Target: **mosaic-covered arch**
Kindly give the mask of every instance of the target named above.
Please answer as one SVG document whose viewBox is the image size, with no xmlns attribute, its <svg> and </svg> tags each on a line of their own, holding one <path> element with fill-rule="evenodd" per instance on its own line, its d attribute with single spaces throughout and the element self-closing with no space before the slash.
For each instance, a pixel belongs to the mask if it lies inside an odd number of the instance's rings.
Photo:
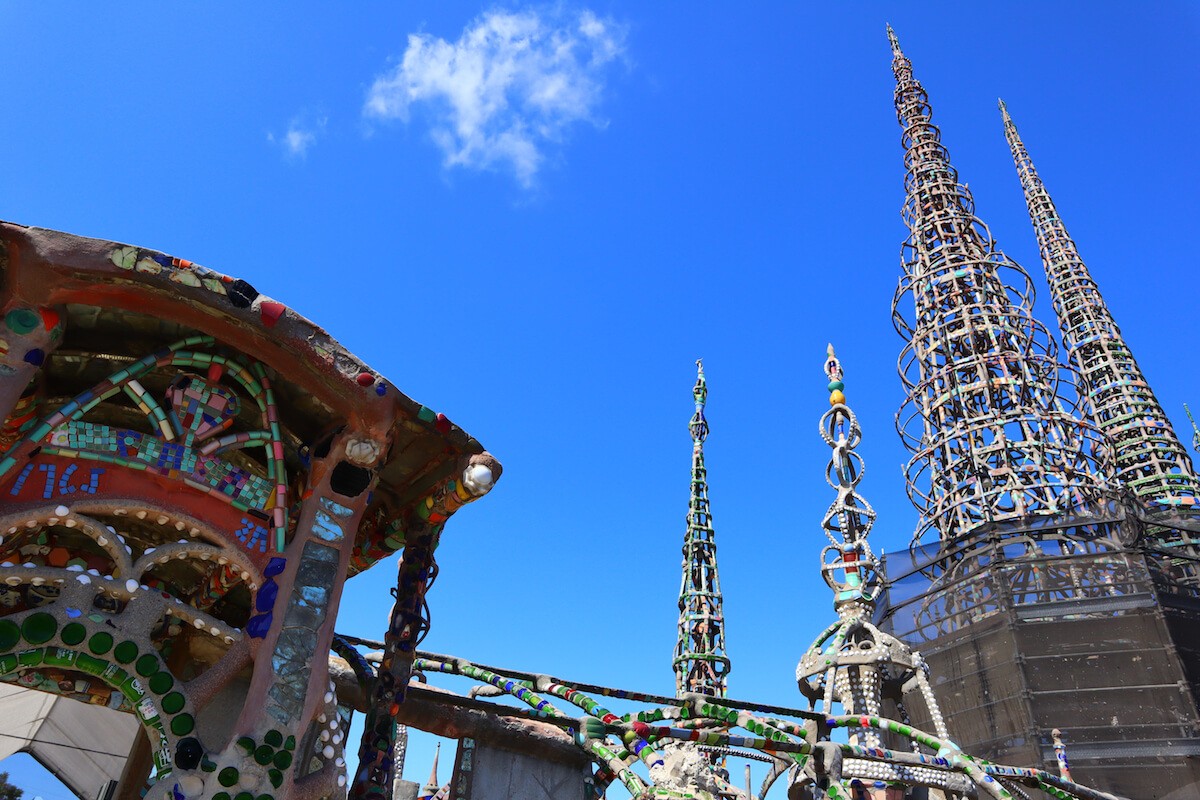
<svg viewBox="0 0 1200 800">
<path fill-rule="evenodd" d="M 500 474 L 500 465 L 444 416 L 415 403 L 307 320 L 245 282 L 155 251 L 0 223 L 0 680 L 137 714 L 148 734 L 153 775 L 130 767 L 118 790 L 119 799 L 242 800 L 331 796 L 345 786 L 345 717 L 330 686 L 326 662 L 312 655 L 328 651 L 344 579 L 407 545 L 413 529 L 440 528 L 454 511 L 486 493 Z"/>
</svg>

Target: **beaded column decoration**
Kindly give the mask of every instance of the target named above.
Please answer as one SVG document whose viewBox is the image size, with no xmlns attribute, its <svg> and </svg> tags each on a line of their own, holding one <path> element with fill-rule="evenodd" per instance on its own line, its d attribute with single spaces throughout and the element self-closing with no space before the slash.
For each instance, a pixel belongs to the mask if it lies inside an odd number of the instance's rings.
<svg viewBox="0 0 1200 800">
<path fill-rule="evenodd" d="M 1073 366 L 1079 373 L 1090 420 L 1108 436 L 1113 452 L 1112 477 L 1132 490 L 1139 498 L 1174 507 L 1192 508 L 1200 497 L 1200 483 L 1188 456 L 1142 372 L 1038 174 L 1002 99 L 999 104 L 1005 129 L 1036 235 L 1065 349 Z"/>
<path fill-rule="evenodd" d="M 1071 775 L 1066 752 L 1066 747 L 1061 738 L 1061 731 L 1056 728 L 1051 731 L 1054 750 L 1059 769 L 1060 776 L 1065 780 L 1070 781 Z"/>
<path fill-rule="evenodd" d="M 434 555 L 438 537 L 447 519 L 463 506 L 487 494 L 502 474 L 502 466 L 491 454 L 483 453 L 469 457 L 459 464 L 457 473 L 443 481 L 428 495 L 417 503 L 415 516 L 404 521 L 406 543 L 398 567 L 397 586 L 381 662 L 376 674 L 359 750 L 359 766 L 348 795 L 354 799 L 387 800 L 392 796 L 398 706 L 405 698 L 417 646 L 429 630 L 430 621 L 425 595 L 436 579 L 437 567 Z"/>
<path fill-rule="evenodd" d="M 676 690 L 679 695 L 690 692 L 716 697 L 726 697 L 726 677 L 731 667 L 725 651 L 722 599 L 717 568 L 715 535 L 709 510 L 708 491 L 703 448 L 709 429 L 704 413 L 707 391 L 702 362 L 697 360 L 698 376 L 694 388 L 695 412 L 689 424 L 693 445 L 691 491 L 683 556 L 683 572 L 679 602 L 680 611 L 678 637 L 673 664 L 676 675 Z"/>
<path fill-rule="evenodd" d="M 798 686 L 813 708 L 831 718 L 837 702 L 845 715 L 879 716 L 883 713 L 882 696 L 900 697 L 906 684 L 919 687 L 939 737 L 947 737 L 946 725 L 927 679 L 928 668 L 919 654 L 870 622 L 882 583 L 878 561 L 867 540 L 877 515 L 856 490 L 866 468 L 855 450 L 862 438 L 857 418 L 846 404 L 842 368 L 831 344 L 825 364 L 831 407 L 820 420 L 820 434 L 833 451 L 825 477 L 838 494 L 824 516 L 822 528 L 831 543 L 822 550 L 822 576 L 834 593 L 834 605 L 839 620 L 825 630 L 804 655 L 796 671 Z M 851 736 L 851 742 L 873 748 L 881 746 L 880 731 L 866 727 Z"/>
<path fill-rule="evenodd" d="M 913 455 L 906 468 L 908 494 L 922 515 L 915 538 L 934 527 L 943 542 L 953 541 L 986 522 L 1060 513 L 1095 497 L 1103 486 L 1098 465 L 1100 434 L 1065 411 L 1059 396 L 1060 366 L 1046 329 L 1032 317 L 1033 290 L 1027 272 L 997 249 L 986 225 L 976 216 L 972 196 L 959 179 L 932 119 L 928 97 L 889 26 L 896 86 L 895 107 L 903 132 L 906 198 L 902 213 L 911 234 L 902 248 L 903 273 L 893 303 L 894 326 L 908 340 L 898 366 L 908 396 L 897 417 L 897 429 Z M 900 310 L 902 297 L 911 294 L 916 311 L 910 322 Z"/>
</svg>

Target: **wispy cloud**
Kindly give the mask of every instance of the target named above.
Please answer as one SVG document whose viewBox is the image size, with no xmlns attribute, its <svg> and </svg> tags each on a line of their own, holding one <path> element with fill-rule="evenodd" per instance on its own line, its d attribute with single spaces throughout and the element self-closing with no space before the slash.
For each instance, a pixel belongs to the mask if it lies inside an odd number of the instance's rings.
<svg viewBox="0 0 1200 800">
<path fill-rule="evenodd" d="M 432 139 L 444 153 L 444 165 L 486 169 L 510 167 L 520 184 L 529 187 L 546 156 L 547 147 L 560 143 L 567 128 L 579 120 L 602 126 L 596 114 L 603 92 L 606 67 L 625 53 L 625 27 L 588 11 L 490 11 L 470 23 L 455 43 L 427 34 L 410 34 L 401 62 L 374 81 L 363 109 L 368 119 L 409 121 L 410 109 L 419 104 L 428 105 Z"/>
<path fill-rule="evenodd" d="M 268 132 L 267 139 L 269 143 L 279 146 L 287 158 L 299 160 L 306 158 L 309 148 L 315 144 L 318 138 L 324 131 L 327 121 L 327 117 L 321 117 L 314 119 L 306 119 L 302 117 L 296 117 L 291 120 L 286 131 L 278 136 L 272 132 Z"/>
</svg>

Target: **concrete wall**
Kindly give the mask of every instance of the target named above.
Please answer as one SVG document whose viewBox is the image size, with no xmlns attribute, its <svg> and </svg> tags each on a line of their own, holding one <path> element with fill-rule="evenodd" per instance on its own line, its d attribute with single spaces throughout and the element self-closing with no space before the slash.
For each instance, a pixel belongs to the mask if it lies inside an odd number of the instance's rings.
<svg viewBox="0 0 1200 800">
<path fill-rule="evenodd" d="M 460 744 L 456 765 L 454 786 L 451 795 L 456 800 L 584 800 L 584 780 L 587 774 L 582 767 L 541 759 L 492 746 L 465 738 Z"/>
</svg>

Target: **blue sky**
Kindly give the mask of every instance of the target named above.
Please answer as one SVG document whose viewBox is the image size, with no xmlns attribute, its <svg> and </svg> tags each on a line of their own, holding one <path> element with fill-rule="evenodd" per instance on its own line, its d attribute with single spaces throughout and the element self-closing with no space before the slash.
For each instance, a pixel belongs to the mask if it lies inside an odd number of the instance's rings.
<svg viewBox="0 0 1200 800">
<path fill-rule="evenodd" d="M 821 369 L 826 342 L 833 341 L 846 369 L 847 396 L 865 428 L 863 493 L 877 508 L 876 549 L 903 547 L 917 520 L 899 474 L 905 456 L 891 423 L 902 398 L 889 307 L 900 269 L 902 166 L 885 23 L 891 21 L 928 92 L 952 157 L 1001 247 L 1034 273 L 1040 319 L 1057 329 L 995 100 L 1003 96 L 1053 197 L 1161 401 L 1186 440 L 1184 401 L 1200 401 L 1189 354 L 1196 341 L 1194 282 L 1200 20 L 1194 4 L 1049 3 L 651 4 L 616 1 L 552 5 L 263 3 L 252 7 L 146 3 L 66 5 L 0 2 L 7 112 L 0 118 L 0 219 L 154 247 L 245 279 L 319 323 L 414 398 L 444 413 L 480 439 L 507 467 L 495 492 L 451 521 L 441 549 L 427 649 L 594 682 L 669 693 L 690 450 L 687 430 L 696 357 L 704 357 L 710 386 L 708 459 L 735 697 L 798 704 L 793 665 L 833 610 L 817 569 L 821 517 L 833 494 L 820 477 L 828 455 L 815 430 L 828 401 Z M 343 632 L 382 636 L 394 568 L 383 564 L 352 582 L 341 615 Z M 57 800 L 66 792 L 18 758 L 1 765 L 34 794 Z M 414 742 L 407 777 L 423 782 L 431 747 Z M 531 49 L 505 43 L 536 30 Z"/>
</svg>

